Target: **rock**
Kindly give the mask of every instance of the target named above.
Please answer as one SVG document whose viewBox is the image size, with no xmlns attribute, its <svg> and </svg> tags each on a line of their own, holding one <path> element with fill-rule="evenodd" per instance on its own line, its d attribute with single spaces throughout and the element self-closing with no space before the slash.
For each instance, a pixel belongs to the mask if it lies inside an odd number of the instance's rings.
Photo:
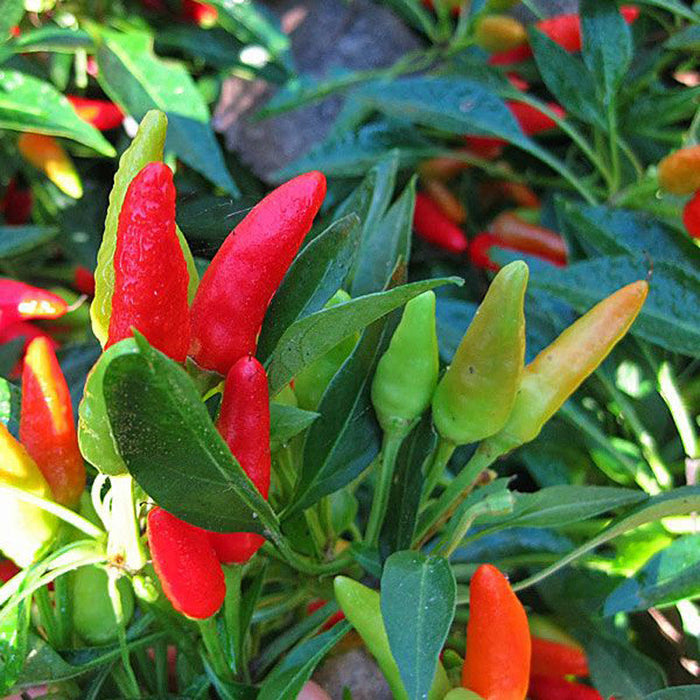
<svg viewBox="0 0 700 700">
<path fill-rule="evenodd" d="M 333 700 L 343 700 L 343 690 L 346 686 L 351 692 L 353 700 L 392 700 L 392 694 L 384 678 L 372 657 L 362 648 L 354 648 L 329 657 L 314 674 L 313 680 L 326 690 Z"/>
</svg>

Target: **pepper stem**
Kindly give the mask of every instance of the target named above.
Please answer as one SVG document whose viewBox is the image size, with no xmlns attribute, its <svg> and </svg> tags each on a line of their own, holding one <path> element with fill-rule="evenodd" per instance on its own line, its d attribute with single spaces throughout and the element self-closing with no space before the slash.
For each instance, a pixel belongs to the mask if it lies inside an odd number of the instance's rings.
<svg viewBox="0 0 700 700">
<path fill-rule="evenodd" d="M 221 678 L 226 679 L 231 677 L 226 660 L 225 654 L 218 633 L 215 615 L 206 619 L 197 621 L 204 645 L 215 673 Z"/>
<path fill-rule="evenodd" d="M 373 547 L 377 543 L 388 505 L 391 483 L 399 450 L 404 438 L 404 434 L 398 434 L 385 433 L 375 490 L 365 536 L 366 543 Z"/>
<path fill-rule="evenodd" d="M 434 458 L 428 470 L 422 494 L 422 500 L 426 502 L 439 482 L 456 448 L 456 444 L 444 438 L 440 438 Z"/>
<path fill-rule="evenodd" d="M 121 559 L 124 567 L 132 572 L 138 572 L 146 565 L 147 559 L 140 536 L 140 530 L 136 516 L 132 491 L 133 481 L 131 475 L 127 474 L 110 477 L 111 485 L 111 509 L 110 528 L 107 551 L 110 559 Z"/>
</svg>

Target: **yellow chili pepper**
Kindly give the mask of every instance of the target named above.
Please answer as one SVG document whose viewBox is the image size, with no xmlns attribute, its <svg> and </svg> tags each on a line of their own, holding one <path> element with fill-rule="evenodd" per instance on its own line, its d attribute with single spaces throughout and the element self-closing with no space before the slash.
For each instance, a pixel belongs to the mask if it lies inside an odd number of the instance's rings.
<svg viewBox="0 0 700 700">
<path fill-rule="evenodd" d="M 19 151 L 28 162 L 41 171 L 63 192 L 73 198 L 78 199 L 82 197 L 83 191 L 81 180 L 69 155 L 54 137 L 47 135 L 32 133 L 22 133 L 17 142 Z"/>
</svg>

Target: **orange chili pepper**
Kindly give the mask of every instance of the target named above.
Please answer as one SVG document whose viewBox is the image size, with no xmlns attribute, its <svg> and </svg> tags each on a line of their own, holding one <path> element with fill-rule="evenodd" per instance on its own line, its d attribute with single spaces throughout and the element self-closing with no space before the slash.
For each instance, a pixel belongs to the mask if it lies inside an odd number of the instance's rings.
<svg viewBox="0 0 700 700">
<path fill-rule="evenodd" d="M 571 675 L 583 677 L 588 676 L 589 671 L 587 658 L 585 653 L 581 647 L 574 646 L 543 638 L 532 636 L 531 641 L 532 647 L 531 674 L 547 676 L 567 676 Z"/>
<path fill-rule="evenodd" d="M 680 149 L 667 156 L 658 163 L 658 177 L 661 187 L 672 194 L 681 195 L 686 195 L 700 190 L 700 144 Z"/>
<path fill-rule="evenodd" d="M 43 172 L 61 191 L 75 199 L 82 197 L 83 191 L 81 180 L 69 155 L 53 136 L 26 132 L 21 134 L 17 142 L 18 149 L 24 158 L 32 165 Z"/>
<path fill-rule="evenodd" d="M 438 180 L 427 178 L 423 180 L 423 187 L 426 193 L 442 212 L 446 216 L 454 223 L 459 225 L 464 223 L 467 218 L 467 212 L 464 206 L 446 185 Z"/>
<path fill-rule="evenodd" d="M 560 266 L 566 264 L 568 251 L 564 239 L 556 233 L 544 227 L 530 223 L 514 214 L 505 212 L 496 217 L 491 224 L 490 231 L 498 240 L 521 252 L 536 255 L 553 263 Z"/>
</svg>

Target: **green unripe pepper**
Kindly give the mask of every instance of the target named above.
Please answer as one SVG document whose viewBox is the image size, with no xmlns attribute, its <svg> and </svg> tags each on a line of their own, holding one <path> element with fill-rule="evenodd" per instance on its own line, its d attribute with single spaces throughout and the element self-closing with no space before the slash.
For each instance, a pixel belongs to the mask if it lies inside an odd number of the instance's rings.
<svg viewBox="0 0 700 700">
<path fill-rule="evenodd" d="M 474 692 L 465 688 L 455 688 L 445 695 L 443 700 L 484 700 L 481 696 Z"/>
<path fill-rule="evenodd" d="M 328 385 L 354 348 L 358 339 L 358 335 L 354 334 L 346 338 L 299 373 L 294 380 L 294 392 L 297 398 L 299 408 L 312 411 L 316 410 Z M 327 302 L 324 309 L 351 300 L 350 294 L 341 289 Z"/>
<path fill-rule="evenodd" d="M 379 593 L 352 579 L 338 575 L 334 580 L 334 588 L 336 599 L 347 619 L 361 637 L 367 649 L 374 657 L 396 700 L 408 700 L 408 695 L 401 680 L 397 664 L 392 654 L 382 617 Z M 443 698 L 450 687 L 444 667 L 438 662 L 432 686 L 427 700 L 437 700 Z"/>
<path fill-rule="evenodd" d="M 388 348 L 379 361 L 373 380 L 371 390 L 372 401 L 380 424 L 386 433 L 397 435 L 405 435 L 430 404 L 437 383 L 439 364 L 435 316 L 436 301 L 434 292 L 428 291 L 410 300 L 406 305 L 401 320 L 392 337 Z"/>
<path fill-rule="evenodd" d="M 513 407 L 523 371 L 525 346 L 524 297 L 529 274 L 527 265 L 521 261 L 515 261 L 501 269 L 492 282 L 450 365 L 438 385 L 432 402 L 433 418 L 437 430 L 442 438 L 456 445 L 472 443 L 494 434 L 504 426 Z"/>
<path fill-rule="evenodd" d="M 91 645 L 103 645 L 116 640 L 118 636 L 118 627 L 109 593 L 107 572 L 99 566 L 89 565 L 77 569 L 73 575 L 72 582 L 74 603 L 72 612 L 74 628 L 81 638 Z M 134 612 L 134 598 L 130 583 L 124 578 L 120 578 L 117 583 L 117 588 L 121 601 L 124 624 L 128 624 Z"/>
</svg>

